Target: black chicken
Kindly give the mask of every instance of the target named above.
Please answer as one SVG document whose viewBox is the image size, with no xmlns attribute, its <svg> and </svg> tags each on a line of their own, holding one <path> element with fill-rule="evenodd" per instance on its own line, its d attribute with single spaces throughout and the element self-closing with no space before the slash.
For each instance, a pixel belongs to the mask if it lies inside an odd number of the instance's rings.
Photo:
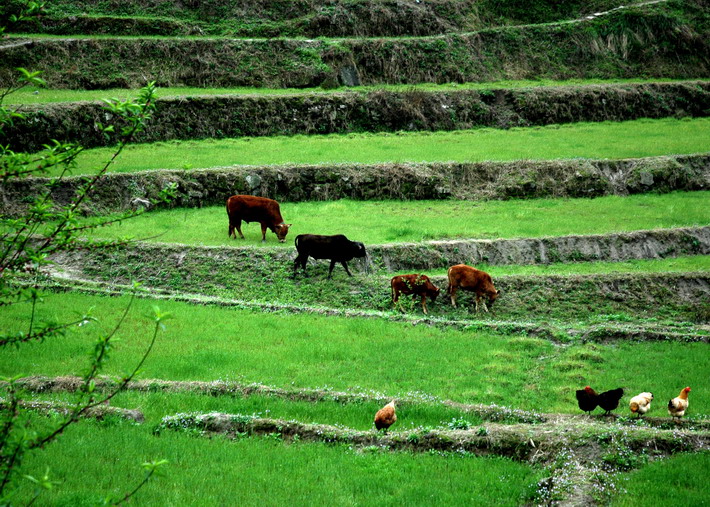
<svg viewBox="0 0 710 507">
<path fill-rule="evenodd" d="M 582 411 L 590 413 L 600 404 L 598 400 L 599 396 L 590 386 L 586 386 L 583 390 L 576 390 L 576 399 L 577 397 L 579 407 Z"/>
<path fill-rule="evenodd" d="M 609 415 L 611 411 L 616 409 L 618 407 L 620 399 L 621 399 L 624 393 L 623 388 L 618 388 L 616 389 L 610 390 L 599 394 L 597 400 L 598 406 L 605 410 L 605 415 Z"/>
</svg>

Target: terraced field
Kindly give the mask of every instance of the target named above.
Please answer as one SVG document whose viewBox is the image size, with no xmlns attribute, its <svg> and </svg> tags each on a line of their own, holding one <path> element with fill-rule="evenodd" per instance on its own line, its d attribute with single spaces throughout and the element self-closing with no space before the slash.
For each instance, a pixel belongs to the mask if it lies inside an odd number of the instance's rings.
<svg viewBox="0 0 710 507">
<path fill-rule="evenodd" d="M 17 152 L 41 153 L 53 139 L 84 145 L 70 174 L 4 179 L 0 185 L 4 220 L 23 215 L 32 199 L 50 187 L 54 203 L 67 203 L 89 175 L 100 172 L 116 148 L 99 125 L 121 125 L 98 98 L 130 96 L 149 79 L 159 85 L 155 116 L 98 181 L 82 205 L 83 218 L 70 226 L 87 242 L 135 239 L 120 247 L 74 249 L 57 253 L 39 277 L 14 280 L 42 290 L 42 303 L 7 305 L 0 314 L 2 335 L 20 335 L 31 322 L 77 321 L 61 339 L 2 349 L 0 377 L 17 378 L 33 430 L 56 425 L 80 388 L 87 348 L 118 325 L 117 342 L 94 392 L 108 392 L 135 363 L 150 342 L 153 305 L 171 314 L 141 370 L 141 377 L 46 449 L 26 456 L 21 472 L 40 478 L 48 467 L 58 484 L 36 498 L 45 505 L 94 505 L 107 495 L 119 497 L 145 478 L 139 463 L 167 458 L 165 477 L 153 477 L 134 496 L 140 505 L 222 505 L 227 504 L 442 505 L 644 505 L 666 503 L 669 488 L 681 504 L 710 503 L 706 475 L 710 462 L 710 13 L 701 0 L 535 2 L 362 0 L 173 3 L 151 0 L 119 2 L 56 0 L 37 15 L 10 25 L 0 40 L 0 85 L 12 89 L 16 66 L 41 71 L 48 88 L 28 87 L 2 98 L 22 115 L 0 131 L 0 145 Z M 241 193 L 277 198 L 291 231 L 283 245 L 270 232 L 262 245 L 257 224 L 244 226 L 246 240 L 227 239 L 226 198 Z M 308 275 L 293 272 L 294 237 L 300 233 L 343 234 L 366 245 L 368 258 L 351 262 L 352 278 L 338 266 L 328 281 L 326 261 L 310 261 Z M 488 271 L 501 295 L 490 313 L 474 311 L 472 294 L 464 293 L 454 309 L 445 293 L 447 268 L 462 262 Z M 443 291 L 427 315 L 407 297 L 401 310 L 392 309 L 389 280 L 396 274 L 423 272 Z M 588 384 L 600 391 L 620 387 L 626 392 L 612 415 L 581 413 L 574 392 Z M 373 414 L 390 400 L 396 400 L 398 420 L 386 433 L 374 431 Z M 672 421 L 665 404 L 691 385 L 690 407 L 681 421 Z M 632 395 L 653 391 L 652 410 L 639 420 L 627 408 Z M 37 486 L 26 480 L 12 493 L 15 504 L 33 502 Z M 86 227 L 143 206 L 144 214 L 94 230 Z M 0 21 L 7 23 L 17 3 L 0 8 Z M 166 186 L 175 194 L 169 202 L 156 200 Z"/>
</svg>

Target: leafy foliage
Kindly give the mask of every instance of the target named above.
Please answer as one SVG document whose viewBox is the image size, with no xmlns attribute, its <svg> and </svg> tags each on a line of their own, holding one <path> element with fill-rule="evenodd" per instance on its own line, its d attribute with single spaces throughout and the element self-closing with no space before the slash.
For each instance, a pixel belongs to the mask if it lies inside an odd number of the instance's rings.
<svg viewBox="0 0 710 507">
<path fill-rule="evenodd" d="M 0 306 L 27 305 L 26 330 L 0 334 L 0 349 L 59 338 L 71 327 L 88 325 L 97 319 L 88 312 L 77 319 L 61 322 L 38 322 L 36 318 L 37 305 L 42 302 L 41 279 L 43 271 L 51 262 L 51 255 L 81 248 L 97 248 L 116 247 L 126 242 L 118 241 L 79 241 L 78 233 L 117 221 L 97 220 L 87 224 L 79 224 L 81 205 L 89 196 L 100 178 L 134 135 L 144 129 L 154 109 L 155 86 L 151 83 L 141 90 L 137 99 L 106 101 L 106 109 L 115 120 L 112 124 L 99 127 L 106 136 L 115 138 L 115 153 L 94 176 L 85 179 L 69 203 L 57 206 L 49 195 L 74 168 L 81 146 L 54 141 L 39 155 L 13 152 L 8 146 L 0 146 L 0 185 L 28 176 L 43 175 L 59 167 L 59 175 L 49 180 L 46 191 L 34 198 L 26 213 L 18 217 L 0 217 Z M 23 407 L 21 395 L 12 378 L 8 379 L 0 404 L 0 504 L 13 503 L 17 482 L 23 477 L 36 485 L 33 503 L 39 494 L 55 486 L 48 471 L 40 478 L 22 475 L 22 460 L 29 452 L 45 448 L 92 408 L 109 401 L 137 374 L 151 350 L 167 316 L 155 307 L 152 337 L 142 356 L 133 368 L 123 376 L 113 391 L 99 395 L 95 392 L 95 380 L 108 360 L 113 347 L 113 338 L 131 308 L 131 299 L 114 329 L 100 335 L 95 342 L 79 389 L 68 413 L 51 424 L 35 424 L 31 415 Z M 44 84 L 38 73 L 19 68 L 16 82 L 0 93 L 0 132 L 23 114 L 2 105 L 5 97 L 26 86 L 40 86 Z M 9 21 L 14 22 L 36 14 L 42 4 L 28 2 L 19 5 L 16 12 L 3 11 Z M 121 498 L 107 498 L 104 503 L 117 504 L 125 502 L 150 478 L 163 463 L 159 461 L 146 464 L 146 476 L 143 482 Z M 140 212 L 130 212 L 116 218 L 122 220 Z M 167 199 L 167 192 L 160 196 Z"/>
</svg>

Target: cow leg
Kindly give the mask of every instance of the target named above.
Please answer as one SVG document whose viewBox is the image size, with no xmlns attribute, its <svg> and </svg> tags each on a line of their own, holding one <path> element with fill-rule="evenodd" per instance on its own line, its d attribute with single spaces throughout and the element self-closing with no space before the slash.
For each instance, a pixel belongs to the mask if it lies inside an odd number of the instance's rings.
<svg viewBox="0 0 710 507">
<path fill-rule="evenodd" d="M 455 309 L 457 307 L 456 302 L 456 297 L 457 287 L 449 285 L 448 292 L 450 293 L 450 297 L 452 305 Z"/>
<path fill-rule="evenodd" d="M 329 268 L 329 272 L 327 278 L 328 279 L 330 279 L 332 275 L 332 272 L 334 268 L 336 261 L 332 259 Z"/>
<path fill-rule="evenodd" d="M 426 295 L 422 295 L 421 302 L 424 314 L 428 314 L 426 306 Z"/>
<path fill-rule="evenodd" d="M 347 263 L 346 261 L 341 261 L 341 263 L 345 269 L 346 273 L 350 276 L 352 277 L 353 276 L 351 272 L 350 272 L 348 268 Z"/>
<path fill-rule="evenodd" d="M 392 290 L 392 300 L 394 309 L 396 310 L 398 305 L 397 305 L 399 298 L 399 293 L 397 290 L 393 289 Z"/>
<path fill-rule="evenodd" d="M 241 225 L 242 221 L 241 220 L 237 220 L 235 224 L 236 229 L 238 232 L 241 238 L 241 239 L 245 239 L 245 238 L 241 230 Z M 235 238 L 236 240 L 236 236 L 235 234 Z"/>
<path fill-rule="evenodd" d="M 264 223 L 261 224 L 262 236 L 262 243 L 265 243 L 265 239 L 267 227 L 268 226 Z"/>
<path fill-rule="evenodd" d="M 488 313 L 488 310 L 485 299 L 486 299 L 482 293 L 476 293 L 476 312 L 478 312 L 478 308 L 479 302 L 480 301 L 482 305 L 485 312 Z"/>
<path fill-rule="evenodd" d="M 294 278 L 295 278 L 298 266 L 300 264 L 303 271 L 304 276 L 306 276 L 307 272 L 306 268 L 307 264 L 308 257 L 307 255 L 303 255 L 299 254 L 294 261 L 294 274 L 293 272 Z"/>
<path fill-rule="evenodd" d="M 228 238 L 231 238 L 233 234 L 234 235 L 236 239 L 236 235 L 234 232 L 234 227 L 231 222 L 231 220 L 230 220 L 228 232 Z"/>
<path fill-rule="evenodd" d="M 399 296 L 402 294 L 398 291 L 396 291 L 394 297 L 394 306 L 395 310 L 399 310 L 401 312 L 405 311 L 404 310 L 404 306 L 403 308 L 402 303 L 398 302 L 400 301 Z"/>
</svg>

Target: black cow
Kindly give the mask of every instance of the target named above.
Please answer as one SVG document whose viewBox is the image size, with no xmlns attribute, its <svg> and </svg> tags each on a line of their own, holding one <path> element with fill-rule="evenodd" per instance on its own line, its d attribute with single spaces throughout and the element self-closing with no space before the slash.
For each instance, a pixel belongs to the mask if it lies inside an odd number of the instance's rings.
<svg viewBox="0 0 710 507">
<path fill-rule="evenodd" d="M 324 235 L 302 234 L 295 237 L 295 244 L 298 255 L 294 261 L 294 278 L 299 264 L 300 264 L 305 274 L 307 261 L 309 256 L 315 259 L 330 259 L 331 261 L 327 279 L 330 279 L 336 262 L 340 262 L 343 266 L 349 276 L 353 276 L 348 269 L 347 262 L 356 257 L 361 258 L 367 255 L 364 243 L 351 241 L 345 236 L 341 234 L 329 236 Z"/>
</svg>

